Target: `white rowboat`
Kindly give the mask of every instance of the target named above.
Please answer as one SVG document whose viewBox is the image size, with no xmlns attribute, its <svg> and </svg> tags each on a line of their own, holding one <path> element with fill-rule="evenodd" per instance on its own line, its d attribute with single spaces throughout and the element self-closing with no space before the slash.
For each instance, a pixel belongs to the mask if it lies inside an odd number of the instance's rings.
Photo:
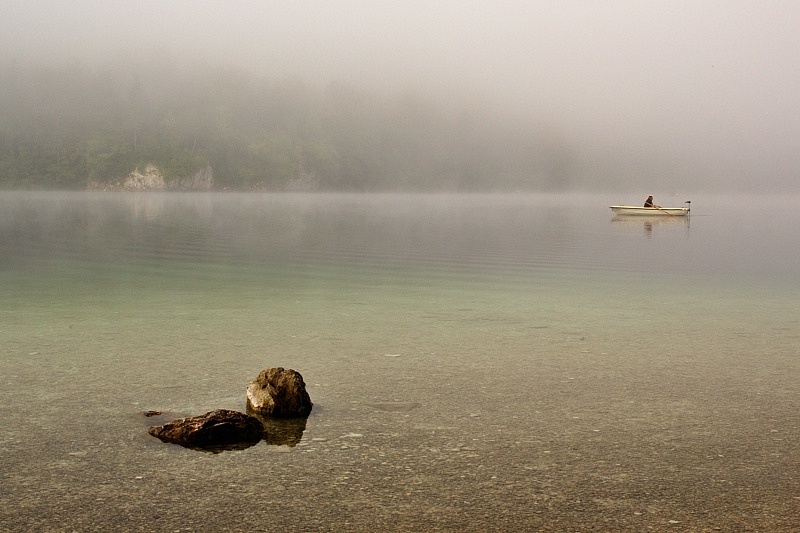
<svg viewBox="0 0 800 533">
<path fill-rule="evenodd" d="M 690 211 L 690 207 L 644 207 L 620 205 L 609 206 L 616 216 L 617 215 L 660 216 L 684 216 L 688 215 Z M 690 202 L 685 203 L 690 204 Z"/>
</svg>

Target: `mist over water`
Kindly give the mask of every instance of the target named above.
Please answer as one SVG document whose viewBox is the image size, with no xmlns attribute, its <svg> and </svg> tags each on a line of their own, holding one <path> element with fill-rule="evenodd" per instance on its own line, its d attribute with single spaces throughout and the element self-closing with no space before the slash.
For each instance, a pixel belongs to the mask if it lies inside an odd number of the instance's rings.
<svg viewBox="0 0 800 533">
<path fill-rule="evenodd" d="M 666 272 L 676 274 L 773 276 L 795 274 L 799 243 L 795 234 L 785 230 L 794 224 L 798 207 L 797 196 L 732 196 L 694 199 L 690 217 L 614 217 L 607 206 L 621 201 L 619 196 L 583 194 L 198 194 L 5 193 L 2 219 L 4 262 L 36 265 L 37 261 L 158 261 L 259 266 L 263 268 L 289 264 L 313 267 L 419 269 L 532 274 L 547 270 L 576 271 Z M 685 206 L 676 196 L 669 205 Z"/>
</svg>

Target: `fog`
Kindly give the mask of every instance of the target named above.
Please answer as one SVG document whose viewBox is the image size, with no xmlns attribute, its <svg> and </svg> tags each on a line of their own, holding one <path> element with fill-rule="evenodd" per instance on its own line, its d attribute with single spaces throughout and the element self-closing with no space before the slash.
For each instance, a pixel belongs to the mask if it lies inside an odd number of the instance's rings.
<svg viewBox="0 0 800 533">
<path fill-rule="evenodd" d="M 613 191 L 637 186 L 636 195 L 654 192 L 689 194 L 699 191 L 800 191 L 800 108 L 800 57 L 797 53 L 797 36 L 800 32 L 800 3 L 792 1 L 745 2 L 741 1 L 411 1 L 170 1 L 76 0 L 70 1 L 17 0 L 0 3 L 0 58 L 4 64 L 87 65 L 129 60 L 233 67 L 262 76 L 300 79 L 321 86 L 338 81 L 381 94 L 411 93 L 434 98 L 446 105 L 478 105 L 533 125 L 560 146 L 571 182 L 585 188 Z"/>
</svg>

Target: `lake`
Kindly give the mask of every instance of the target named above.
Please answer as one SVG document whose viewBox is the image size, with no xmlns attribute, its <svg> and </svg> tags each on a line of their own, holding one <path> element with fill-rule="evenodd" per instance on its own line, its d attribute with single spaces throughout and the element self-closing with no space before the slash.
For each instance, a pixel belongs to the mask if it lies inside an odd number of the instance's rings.
<svg viewBox="0 0 800 533">
<path fill-rule="evenodd" d="M 661 205 L 678 206 L 692 199 L 691 217 L 615 218 L 607 206 L 644 199 L 590 194 L 207 194 L 5 192 L 0 192 L 0 397 L 2 401 L 0 530 L 288 531 L 800 531 L 800 198 L 771 196 L 655 197 Z M 315 407 L 296 446 L 261 443 L 248 449 L 211 454 L 164 443 L 148 435 L 146 411 L 159 410 L 168 418 L 198 415 L 217 408 L 245 410 L 245 388 L 263 368 L 290 367 L 302 374 Z"/>
</svg>

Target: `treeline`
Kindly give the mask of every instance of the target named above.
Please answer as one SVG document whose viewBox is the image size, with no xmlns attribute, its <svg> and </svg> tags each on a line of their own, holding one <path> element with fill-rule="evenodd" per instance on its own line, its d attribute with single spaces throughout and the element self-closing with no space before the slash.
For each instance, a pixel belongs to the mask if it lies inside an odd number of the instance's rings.
<svg viewBox="0 0 800 533">
<path fill-rule="evenodd" d="M 184 177 L 209 164 L 213 170 L 216 188 L 238 190 L 284 190 L 299 182 L 323 190 L 441 190 L 550 189 L 564 187 L 565 152 L 538 131 L 535 124 L 464 103 L 438 102 L 412 95 L 382 96 L 336 82 L 318 90 L 297 79 L 271 80 L 224 68 L 178 68 L 168 65 L 96 67 L 75 64 L 60 69 L 14 65 L 2 67 L 0 80 L 0 187 L 82 189 L 90 183 L 113 183 L 151 162 L 160 167 L 167 180 Z"/>
</svg>

